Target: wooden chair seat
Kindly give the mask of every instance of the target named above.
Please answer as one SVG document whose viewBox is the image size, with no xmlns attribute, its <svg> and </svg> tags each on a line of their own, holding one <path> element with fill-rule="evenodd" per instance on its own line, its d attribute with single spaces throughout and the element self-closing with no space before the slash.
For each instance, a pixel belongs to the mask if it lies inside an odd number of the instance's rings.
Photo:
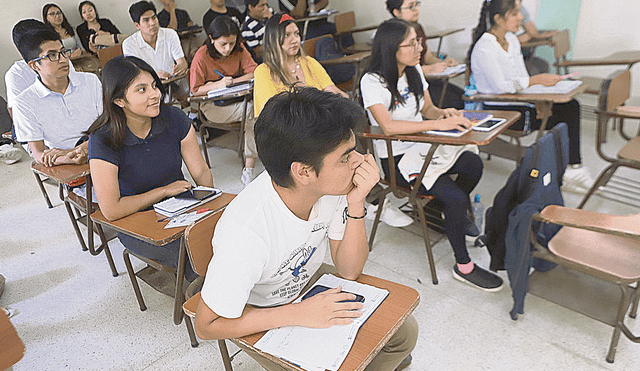
<svg viewBox="0 0 640 371">
<path fill-rule="evenodd" d="M 629 238 L 565 226 L 551 239 L 548 245 L 550 251 L 560 257 L 585 267 L 610 275 L 612 279 L 621 281 L 634 282 L 640 280 L 640 249 L 638 241 Z"/>
<path fill-rule="evenodd" d="M 186 315 L 187 314 L 190 318 L 195 318 L 197 307 L 201 297 L 201 293 L 199 292 L 198 292 L 186 301 L 183 305 L 183 309 Z"/>
<path fill-rule="evenodd" d="M 618 158 L 625 160 L 635 162 L 640 166 L 640 137 L 636 137 L 628 141 L 626 145 L 622 148 L 618 154 Z"/>
</svg>

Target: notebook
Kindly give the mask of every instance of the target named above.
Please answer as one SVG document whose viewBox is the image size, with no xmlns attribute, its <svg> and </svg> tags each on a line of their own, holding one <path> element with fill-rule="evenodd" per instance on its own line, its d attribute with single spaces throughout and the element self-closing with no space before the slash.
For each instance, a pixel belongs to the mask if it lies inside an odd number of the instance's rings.
<svg viewBox="0 0 640 371">
<path fill-rule="evenodd" d="M 198 199 L 192 199 L 172 197 L 164 200 L 153 205 L 154 211 L 162 215 L 169 217 L 175 216 L 193 207 L 207 202 L 220 196 L 222 193 L 221 189 L 200 186 L 192 188 L 195 190 L 208 190 L 214 192 L 208 197 L 200 200 Z"/>
<path fill-rule="evenodd" d="M 492 118 L 493 118 L 493 115 L 489 113 L 483 112 L 465 112 L 467 111 L 463 112 L 464 117 L 471 121 L 474 126 L 482 124 Z"/>
<path fill-rule="evenodd" d="M 447 67 L 443 72 L 437 73 L 431 73 L 426 76 L 448 76 L 460 73 L 464 73 L 466 70 L 466 64 L 460 64 L 451 67 Z"/>
<path fill-rule="evenodd" d="M 207 92 L 207 96 L 210 98 L 213 98 L 244 91 L 251 89 L 253 86 L 253 80 L 248 81 L 230 85 L 225 88 L 213 89 Z"/>
<path fill-rule="evenodd" d="M 431 130 L 424 132 L 427 134 L 446 136 L 453 137 L 458 137 L 463 135 L 471 131 L 471 127 L 467 129 L 463 130 L 456 129 L 448 130 Z"/>
<path fill-rule="evenodd" d="M 581 85 L 583 82 L 579 80 L 563 80 L 552 86 L 545 86 L 538 84 L 529 86 L 529 87 L 519 92 L 521 94 L 566 94 L 572 91 Z"/>
</svg>

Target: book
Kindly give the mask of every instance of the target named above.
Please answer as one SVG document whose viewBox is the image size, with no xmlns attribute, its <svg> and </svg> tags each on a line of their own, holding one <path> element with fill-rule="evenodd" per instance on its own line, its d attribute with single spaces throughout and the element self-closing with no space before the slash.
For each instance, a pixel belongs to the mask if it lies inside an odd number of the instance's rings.
<svg viewBox="0 0 640 371">
<path fill-rule="evenodd" d="M 242 82 L 230 85 L 224 88 L 214 89 L 207 92 L 207 98 L 213 98 L 244 91 L 249 90 L 253 88 L 253 80 L 250 81 Z"/>
<path fill-rule="evenodd" d="M 205 190 L 212 191 L 212 194 L 208 197 L 201 199 L 172 197 L 164 200 L 153 205 L 154 211 L 167 217 L 173 217 L 182 213 L 196 206 L 207 202 L 220 196 L 222 193 L 221 189 L 200 186 L 192 188 L 195 190 Z"/>
<path fill-rule="evenodd" d="M 581 85 L 583 82 L 579 80 L 563 80 L 552 86 L 545 86 L 538 84 L 529 86 L 518 93 L 522 94 L 566 94 L 572 91 Z"/>
</svg>

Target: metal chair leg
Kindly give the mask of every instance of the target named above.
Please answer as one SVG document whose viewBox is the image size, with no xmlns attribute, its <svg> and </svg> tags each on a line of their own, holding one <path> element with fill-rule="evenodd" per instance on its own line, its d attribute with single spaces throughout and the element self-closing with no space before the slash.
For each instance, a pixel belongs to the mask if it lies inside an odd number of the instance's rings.
<svg viewBox="0 0 640 371">
<path fill-rule="evenodd" d="M 386 197 L 387 192 L 384 192 L 379 196 L 378 201 L 378 207 L 370 235 L 369 242 L 369 249 L 371 252 L 378 226 L 380 222 L 382 211 Z"/>
<path fill-rule="evenodd" d="M 631 289 L 627 286 L 625 288 L 625 284 L 620 284 L 619 286 L 622 292 L 622 297 L 620 301 L 616 317 L 616 324 L 614 328 L 608 353 L 606 359 L 607 363 L 613 363 L 619 340 L 622 330 L 624 318 L 629 304 L 630 297 L 630 293 Z"/>
<path fill-rule="evenodd" d="M 125 248 L 123 251 L 123 259 L 130 279 L 137 299 L 140 307 L 140 311 L 145 311 L 147 308 L 145 304 L 138 284 L 136 275 L 133 269 L 130 258 L 130 252 Z"/>
<path fill-rule="evenodd" d="M 206 127 L 202 124 L 200 127 L 200 133 L 201 143 L 203 154 L 205 161 L 210 169 L 212 168 L 211 167 L 208 154 L 207 147 L 205 139 L 205 132 Z"/>
<path fill-rule="evenodd" d="M 233 371 L 233 369 L 228 351 L 225 340 L 223 339 L 219 339 L 218 342 L 219 349 L 223 360 L 224 368 L 225 366 L 225 371 Z"/>
<path fill-rule="evenodd" d="M 184 318 L 187 329 L 192 347 L 195 348 L 199 346 L 199 343 L 195 334 L 191 318 L 190 317 L 183 314 L 185 318 Z"/>
<path fill-rule="evenodd" d="M 66 201 L 65 200 L 64 204 L 73 227 L 82 249 L 82 251 L 87 251 L 88 249 L 85 243 L 84 239 L 80 230 L 70 202 Z"/>
<path fill-rule="evenodd" d="M 38 174 L 34 172 L 34 176 L 36 177 L 37 183 L 41 191 L 46 203 L 48 207 L 49 208 L 53 208 L 53 206 L 48 196 L 48 194 L 45 188 L 44 189 L 44 184 L 42 180 Z"/>
<path fill-rule="evenodd" d="M 99 224 L 94 224 L 99 236 L 101 243 L 103 249 L 107 259 L 109 265 L 112 272 L 113 277 L 118 277 L 118 272 L 114 262 L 109 248 L 107 239 L 103 229 Z"/>
<path fill-rule="evenodd" d="M 633 301 L 632 307 L 630 312 L 629 315 L 630 317 L 635 319 L 637 314 L 638 307 L 640 299 L 640 283 L 636 283 L 636 288 L 633 290 L 635 299 Z"/>
<path fill-rule="evenodd" d="M 437 285 L 438 283 L 437 275 L 435 267 L 435 262 L 432 251 L 432 247 L 429 238 L 429 234 L 427 225 L 426 218 L 423 207 L 417 202 L 412 202 L 413 206 L 417 209 L 423 234 L 430 270 L 433 285 Z"/>
<path fill-rule="evenodd" d="M 598 177 L 587 193 L 581 201 L 577 208 L 578 209 L 582 209 L 583 207 L 596 190 L 601 186 L 606 185 L 613 175 L 619 166 L 617 163 L 613 163 L 604 169 Z"/>
</svg>

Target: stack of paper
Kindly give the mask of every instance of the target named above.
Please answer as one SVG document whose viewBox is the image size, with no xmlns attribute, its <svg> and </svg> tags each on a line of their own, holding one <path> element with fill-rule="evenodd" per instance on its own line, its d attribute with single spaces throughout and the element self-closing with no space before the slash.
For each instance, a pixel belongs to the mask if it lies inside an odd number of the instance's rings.
<svg viewBox="0 0 640 371">
<path fill-rule="evenodd" d="M 519 92 L 522 94 L 566 94 L 572 91 L 581 85 L 583 81 L 577 80 L 563 80 L 552 86 L 545 86 L 538 84 L 529 86 L 529 87 Z"/>
<path fill-rule="evenodd" d="M 208 190 L 213 191 L 212 195 L 202 200 L 194 199 L 188 199 L 172 197 L 153 205 L 154 211 L 165 216 L 170 217 L 178 215 L 196 205 L 207 202 L 221 195 L 222 191 L 218 189 L 203 186 L 199 186 L 192 189 L 197 190 Z"/>
<path fill-rule="evenodd" d="M 211 98 L 217 97 L 230 94 L 248 90 L 253 87 L 253 80 L 245 82 L 223 88 L 215 89 L 208 91 L 207 96 Z"/>
<path fill-rule="evenodd" d="M 431 73 L 427 75 L 429 76 L 448 76 L 460 73 L 464 73 L 466 70 L 466 65 L 464 64 L 458 64 L 458 65 L 446 68 L 443 72 L 437 73 Z"/>
<path fill-rule="evenodd" d="M 255 344 L 256 348 L 286 360 L 310 371 L 323 370 L 335 371 L 339 369 L 352 346 L 359 329 L 389 294 L 387 290 L 343 279 L 326 273 L 314 285 L 322 285 L 333 288 L 341 286 L 343 291 L 360 294 L 365 297 L 362 309 L 363 315 L 355 319 L 352 324 L 343 326 L 335 326 L 324 329 L 309 328 L 296 326 L 279 328 L 270 330 Z"/>
</svg>

